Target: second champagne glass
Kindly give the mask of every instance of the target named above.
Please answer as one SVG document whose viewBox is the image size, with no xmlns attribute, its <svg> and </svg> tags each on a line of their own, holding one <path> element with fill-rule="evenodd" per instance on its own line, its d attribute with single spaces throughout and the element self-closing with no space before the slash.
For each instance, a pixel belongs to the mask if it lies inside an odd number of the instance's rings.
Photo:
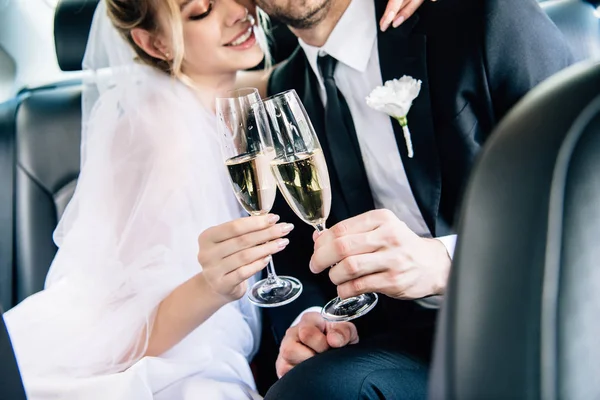
<svg viewBox="0 0 600 400">
<path fill-rule="evenodd" d="M 266 113 L 257 89 L 247 88 L 227 92 L 225 97 L 216 99 L 216 109 L 218 127 L 225 163 L 236 197 L 244 209 L 251 215 L 264 215 L 271 211 L 274 201 L 277 188 L 270 169 L 270 164 L 275 154 Z M 273 307 L 285 305 L 296 299 L 302 293 L 302 285 L 296 278 L 276 276 L 272 260 L 267 267 L 268 276 L 254 285 L 247 294 L 251 302 L 260 307 Z"/>
<path fill-rule="evenodd" d="M 320 233 L 326 229 L 325 222 L 329 215 L 331 206 L 331 190 L 326 161 L 319 142 L 310 120 L 296 92 L 292 90 L 268 98 L 264 102 L 271 124 L 275 154 L 275 158 L 272 162 L 272 169 L 277 181 L 278 186 L 288 204 L 300 219 L 311 225 Z M 359 317 L 370 311 L 377 304 L 378 296 L 374 292 L 342 300 L 338 297 L 325 305 L 322 310 L 323 317 L 330 321 L 348 321 Z"/>
</svg>

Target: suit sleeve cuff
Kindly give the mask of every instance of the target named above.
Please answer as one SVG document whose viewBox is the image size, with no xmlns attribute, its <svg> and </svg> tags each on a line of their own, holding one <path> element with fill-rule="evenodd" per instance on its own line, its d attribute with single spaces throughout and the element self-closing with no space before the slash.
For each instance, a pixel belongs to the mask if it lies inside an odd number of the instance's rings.
<svg viewBox="0 0 600 400">
<path fill-rule="evenodd" d="M 444 297 L 440 295 L 435 295 L 437 296 L 432 296 L 416 300 L 414 301 L 419 305 L 424 308 L 433 309 L 438 309 L 442 306 L 443 300 Z"/>
<path fill-rule="evenodd" d="M 314 306 L 308 308 L 298 315 L 291 325 L 290 327 L 292 327 L 298 324 L 300 321 L 303 315 L 310 312 L 318 312 L 320 315 L 322 308 L 323 307 Z"/>
</svg>

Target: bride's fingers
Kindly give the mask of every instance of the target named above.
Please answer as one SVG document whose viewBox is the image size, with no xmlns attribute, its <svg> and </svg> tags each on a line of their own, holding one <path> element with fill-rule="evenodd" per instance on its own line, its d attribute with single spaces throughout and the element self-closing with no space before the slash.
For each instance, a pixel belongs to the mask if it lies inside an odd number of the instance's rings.
<svg viewBox="0 0 600 400">
<path fill-rule="evenodd" d="M 241 218 L 216 226 L 207 229 L 200 235 L 199 242 L 207 242 L 218 243 L 253 232 L 265 229 L 275 224 L 279 220 L 279 216 L 272 214 L 261 216 L 256 216 Z"/>
<path fill-rule="evenodd" d="M 223 275 L 224 274 L 229 274 L 243 266 L 246 266 L 271 255 L 282 251 L 289 243 L 289 239 L 278 239 L 273 241 L 249 248 L 236 253 L 224 259 L 221 265 Z"/>
<path fill-rule="evenodd" d="M 262 259 L 241 267 L 224 276 L 220 277 L 219 284 L 223 291 L 222 293 L 228 298 L 235 300 L 240 299 L 246 292 L 248 286 L 247 281 L 250 278 L 266 267 L 271 260 L 271 256 Z"/>
<path fill-rule="evenodd" d="M 243 282 L 247 280 L 266 267 L 271 260 L 271 256 L 269 256 L 238 268 L 227 274 L 223 278 L 224 282 L 229 285 L 233 288 L 237 286 Z"/>
<path fill-rule="evenodd" d="M 283 237 L 289 234 L 294 228 L 294 224 L 281 223 L 262 230 L 253 232 L 224 241 L 215 246 L 215 256 L 221 258 L 225 258 L 239 252 Z"/>
<path fill-rule="evenodd" d="M 380 27 L 381 31 L 385 32 L 393 22 L 397 15 L 400 10 L 404 4 L 411 0 L 389 0 L 386 9 L 382 18 L 380 21 Z"/>
<path fill-rule="evenodd" d="M 424 0 L 408 0 L 402 8 L 398 14 L 394 19 L 392 23 L 392 27 L 396 28 L 402 24 L 406 20 L 411 17 L 422 4 L 423 4 Z"/>
<path fill-rule="evenodd" d="M 388 4 L 384 13 L 384 15 L 380 21 L 380 28 L 384 33 L 391 25 L 395 28 L 402 24 L 406 20 L 411 17 L 424 2 L 426 0 L 389 0 Z M 435 1 L 437 0 L 430 0 Z"/>
</svg>

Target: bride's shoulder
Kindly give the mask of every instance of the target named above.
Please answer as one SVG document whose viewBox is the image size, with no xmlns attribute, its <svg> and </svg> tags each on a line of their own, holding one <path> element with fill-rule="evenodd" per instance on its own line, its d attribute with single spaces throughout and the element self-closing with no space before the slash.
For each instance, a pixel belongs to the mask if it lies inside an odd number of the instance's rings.
<svg viewBox="0 0 600 400">
<path fill-rule="evenodd" d="M 135 69 L 117 78 L 117 82 L 112 89 L 107 92 L 101 102 L 115 114 L 119 127 L 128 126 L 129 130 L 144 136 L 149 136 L 159 139 L 166 136 L 173 138 L 187 134 L 191 134 L 193 130 L 198 130 L 203 123 L 209 129 L 211 122 L 208 118 L 201 118 L 204 114 L 200 103 L 195 97 L 189 88 L 178 80 L 156 71 L 144 69 Z"/>
<path fill-rule="evenodd" d="M 172 77 L 148 67 L 138 67 L 130 72 L 129 82 L 123 84 L 123 88 L 125 89 L 121 95 L 124 97 L 121 101 L 129 105 L 134 115 L 142 111 L 159 111 L 159 115 L 165 114 L 167 111 L 180 117 L 185 117 L 197 113 L 188 113 L 201 106 L 189 88 L 176 78 Z"/>
<path fill-rule="evenodd" d="M 99 138 L 100 143 L 108 144 L 111 154 L 130 157 L 134 154 L 150 159 L 174 160 L 178 158 L 182 159 L 191 152 L 201 152 L 203 148 L 214 148 L 216 141 L 216 124 L 214 118 L 205 110 L 191 89 L 178 80 L 150 68 L 138 67 L 114 71 L 109 78 L 110 88 L 103 93 L 98 101 L 89 124 L 92 131 L 98 132 L 92 136 Z M 130 155 L 128 148 L 136 151 Z M 204 141 L 199 146 L 198 140 Z"/>
</svg>

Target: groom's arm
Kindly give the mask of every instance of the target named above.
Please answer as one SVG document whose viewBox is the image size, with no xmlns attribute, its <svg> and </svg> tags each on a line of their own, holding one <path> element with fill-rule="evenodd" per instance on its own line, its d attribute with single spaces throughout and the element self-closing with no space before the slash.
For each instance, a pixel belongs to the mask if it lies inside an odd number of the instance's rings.
<svg viewBox="0 0 600 400">
<path fill-rule="evenodd" d="M 497 123 L 528 92 L 539 83 L 573 63 L 574 59 L 570 48 L 559 30 L 540 7 L 536 0 L 486 0 L 484 19 L 484 65 L 487 76 L 495 116 Z"/>
<path fill-rule="evenodd" d="M 485 0 L 483 32 L 484 64 L 489 86 L 490 96 L 492 100 L 494 117 L 497 124 L 513 106 L 528 92 L 542 81 L 572 64 L 574 60 L 571 51 L 562 34 L 542 10 L 536 0 Z M 457 238 L 456 234 L 438 238 L 445 246 L 452 259 Z M 427 308 L 438 308 L 442 301 L 441 295 L 418 300 L 416 302 Z"/>
</svg>

